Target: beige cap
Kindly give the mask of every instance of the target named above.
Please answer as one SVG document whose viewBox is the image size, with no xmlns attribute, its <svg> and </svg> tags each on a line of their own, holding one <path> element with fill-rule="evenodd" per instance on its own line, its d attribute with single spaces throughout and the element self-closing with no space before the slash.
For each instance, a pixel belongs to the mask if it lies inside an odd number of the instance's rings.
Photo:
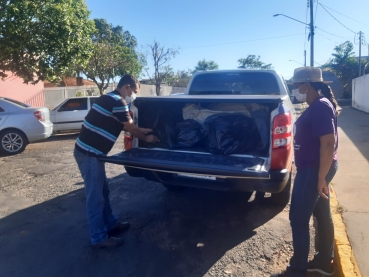
<svg viewBox="0 0 369 277">
<path fill-rule="evenodd" d="M 332 83 L 332 81 L 324 81 L 322 77 L 322 70 L 319 68 L 307 66 L 308 67 L 303 67 L 297 68 L 295 69 L 293 79 L 293 83 L 313 82 L 322 82 L 326 84 Z"/>
</svg>

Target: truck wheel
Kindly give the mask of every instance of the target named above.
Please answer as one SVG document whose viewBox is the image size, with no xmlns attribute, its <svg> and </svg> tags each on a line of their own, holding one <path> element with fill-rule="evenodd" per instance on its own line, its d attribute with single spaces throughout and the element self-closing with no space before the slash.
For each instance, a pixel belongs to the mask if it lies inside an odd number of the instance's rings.
<svg viewBox="0 0 369 277">
<path fill-rule="evenodd" d="M 184 187 L 183 186 L 171 185 L 162 183 L 162 184 L 167 190 L 171 191 L 176 192 L 184 190 Z"/>
<path fill-rule="evenodd" d="M 27 138 L 22 132 L 15 129 L 9 129 L 1 132 L 0 133 L 0 152 L 1 152 L 7 155 L 15 155 L 20 153 L 24 151 L 25 148 L 28 143 Z"/>
<path fill-rule="evenodd" d="M 278 193 L 272 193 L 271 196 L 271 200 L 273 204 L 281 206 L 284 206 L 288 204 L 290 198 L 291 182 L 291 173 L 290 175 L 286 185 L 282 191 Z"/>
</svg>

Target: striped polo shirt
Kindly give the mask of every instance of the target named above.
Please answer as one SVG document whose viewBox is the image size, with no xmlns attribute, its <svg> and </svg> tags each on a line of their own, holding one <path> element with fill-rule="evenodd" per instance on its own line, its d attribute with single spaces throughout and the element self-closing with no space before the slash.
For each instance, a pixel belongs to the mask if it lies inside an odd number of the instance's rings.
<svg viewBox="0 0 369 277">
<path fill-rule="evenodd" d="M 100 97 L 97 100 L 93 105 L 84 120 L 80 134 L 77 139 L 75 147 L 81 152 L 93 156 L 106 155 L 111 150 L 123 128 L 123 122 L 128 122 L 131 118 L 129 114 L 129 108 L 125 100 L 121 97 L 119 92 L 115 90 Z"/>
</svg>

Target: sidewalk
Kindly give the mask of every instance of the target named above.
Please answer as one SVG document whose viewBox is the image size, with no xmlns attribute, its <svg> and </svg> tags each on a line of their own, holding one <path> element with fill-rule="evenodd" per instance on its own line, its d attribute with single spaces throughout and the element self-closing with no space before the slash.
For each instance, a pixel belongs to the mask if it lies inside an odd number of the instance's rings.
<svg viewBox="0 0 369 277">
<path fill-rule="evenodd" d="M 351 107 L 343 107 L 338 119 L 338 123 L 339 147 L 338 152 L 339 168 L 337 173 L 332 182 L 340 207 L 343 211 L 342 217 L 346 226 L 347 232 L 354 254 L 356 260 L 362 276 L 369 276 L 369 265 L 368 261 L 369 253 L 369 160 L 369 114 L 356 110 Z"/>
</svg>

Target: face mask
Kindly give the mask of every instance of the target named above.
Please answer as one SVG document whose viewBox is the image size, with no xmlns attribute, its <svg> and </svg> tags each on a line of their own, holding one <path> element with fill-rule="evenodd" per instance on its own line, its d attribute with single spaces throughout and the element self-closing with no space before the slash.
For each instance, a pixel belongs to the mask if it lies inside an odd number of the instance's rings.
<svg viewBox="0 0 369 277">
<path fill-rule="evenodd" d="M 133 92 L 131 96 L 126 96 L 125 100 L 127 104 L 131 104 L 136 98 L 136 94 L 134 93 Z"/>
<path fill-rule="evenodd" d="M 297 89 L 293 89 L 292 92 L 294 96 L 298 101 L 302 103 L 306 102 L 307 96 L 306 92 L 309 90 L 307 89 L 304 94 L 301 94 L 299 91 L 300 88 L 306 84 L 306 83 L 301 86 L 301 87 Z"/>
</svg>

